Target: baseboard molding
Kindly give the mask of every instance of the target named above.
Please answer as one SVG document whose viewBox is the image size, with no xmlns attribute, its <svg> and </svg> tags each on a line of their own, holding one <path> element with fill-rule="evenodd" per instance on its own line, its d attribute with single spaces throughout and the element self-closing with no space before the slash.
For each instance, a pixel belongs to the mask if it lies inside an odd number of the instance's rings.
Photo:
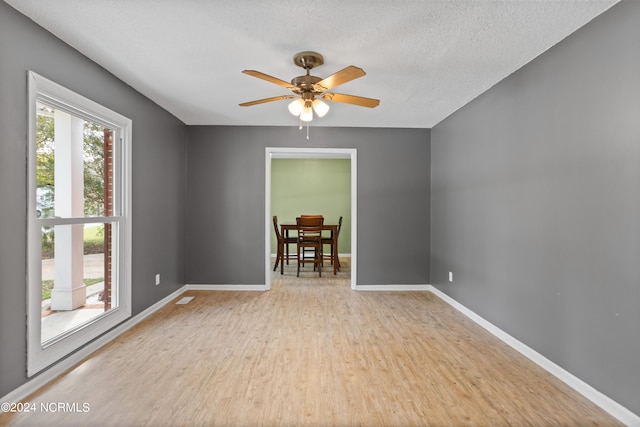
<svg viewBox="0 0 640 427">
<path fill-rule="evenodd" d="M 185 290 L 199 290 L 222 291 L 264 291 L 269 290 L 265 284 L 243 285 L 221 284 L 185 284 Z"/>
<path fill-rule="evenodd" d="M 432 286 L 427 284 L 395 284 L 373 285 L 357 285 L 356 283 L 355 290 L 358 291 L 430 291 L 432 288 Z"/>
<path fill-rule="evenodd" d="M 93 353 L 115 339 L 123 333 L 132 328 L 144 320 L 180 295 L 187 289 L 185 285 L 146 309 L 137 315 L 129 319 L 92 341 L 67 357 L 31 379 L 27 382 L 6 395 L 0 398 L 0 402 L 20 402 L 38 390 L 65 373 Z"/>
<path fill-rule="evenodd" d="M 640 427 L 640 417 L 608 397 L 534 350 L 486 320 L 435 287 L 431 286 L 430 291 L 479 325 L 553 375 L 594 403 L 627 426 Z"/>
</svg>

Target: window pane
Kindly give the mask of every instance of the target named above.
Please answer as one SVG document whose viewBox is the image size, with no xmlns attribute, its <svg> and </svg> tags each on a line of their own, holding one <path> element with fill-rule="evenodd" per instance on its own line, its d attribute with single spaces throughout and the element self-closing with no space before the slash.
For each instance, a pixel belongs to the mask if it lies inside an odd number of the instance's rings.
<svg viewBox="0 0 640 427">
<path fill-rule="evenodd" d="M 75 225 L 58 225 L 54 227 L 42 227 L 42 305 L 41 344 L 75 329 L 116 307 L 117 303 L 111 290 L 114 274 L 112 262 L 113 254 L 111 232 L 112 224 L 79 224 Z"/>
<path fill-rule="evenodd" d="M 41 218 L 59 217 L 63 218 L 104 216 L 109 215 L 110 185 L 113 175 L 113 163 L 112 152 L 113 130 L 57 109 L 42 102 L 37 102 L 36 134 L 36 217 Z"/>
<path fill-rule="evenodd" d="M 28 71 L 29 146 L 28 261 L 27 376 L 32 376 L 131 317 L 130 219 L 131 185 L 131 120 L 32 72 Z M 115 149 L 113 141 L 117 138 L 118 143 Z"/>
</svg>

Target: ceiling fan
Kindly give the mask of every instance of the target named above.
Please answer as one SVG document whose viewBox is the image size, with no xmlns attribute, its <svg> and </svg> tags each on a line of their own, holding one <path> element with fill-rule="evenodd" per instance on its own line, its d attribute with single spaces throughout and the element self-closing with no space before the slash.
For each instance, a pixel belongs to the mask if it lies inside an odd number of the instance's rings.
<svg viewBox="0 0 640 427">
<path fill-rule="evenodd" d="M 250 106 L 275 101 L 296 98 L 288 107 L 290 112 L 305 122 L 313 120 L 313 110 L 321 118 L 329 111 L 329 106 L 319 98 L 329 101 L 349 104 L 371 108 L 378 106 L 380 101 L 376 99 L 344 94 L 329 92 L 331 89 L 365 75 L 364 69 L 353 66 L 349 66 L 325 78 L 310 75 L 310 70 L 323 64 L 324 60 L 321 54 L 309 51 L 305 51 L 296 54 L 293 59 L 294 63 L 306 70 L 306 74 L 292 79 L 291 83 L 285 81 L 255 70 L 243 70 L 242 73 L 265 80 L 285 88 L 294 93 L 293 95 L 282 95 L 238 104 L 242 106 Z"/>
</svg>

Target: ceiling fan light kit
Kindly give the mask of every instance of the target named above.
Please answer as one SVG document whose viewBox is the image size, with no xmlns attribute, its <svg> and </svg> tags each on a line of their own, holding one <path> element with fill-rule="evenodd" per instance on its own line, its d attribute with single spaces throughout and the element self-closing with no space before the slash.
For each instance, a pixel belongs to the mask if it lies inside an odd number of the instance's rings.
<svg viewBox="0 0 640 427">
<path fill-rule="evenodd" d="M 304 122 L 309 122 L 313 120 L 313 111 L 319 117 L 325 116 L 330 109 L 329 105 L 320 99 L 370 108 L 374 108 L 379 105 L 380 100 L 358 96 L 326 92 L 338 86 L 367 74 L 362 69 L 354 66 L 349 66 L 323 79 L 319 77 L 310 75 L 310 70 L 324 63 L 324 58 L 319 53 L 308 51 L 296 53 L 293 59 L 294 64 L 306 70 L 306 74 L 292 79 L 290 83 L 255 70 L 242 70 L 244 74 L 259 78 L 278 85 L 292 91 L 295 95 L 284 95 L 242 103 L 239 106 L 250 106 L 275 101 L 295 98 L 288 106 L 289 112 Z"/>
<path fill-rule="evenodd" d="M 289 104 L 288 108 L 291 114 L 295 116 L 299 116 L 304 108 L 305 104 L 304 100 L 301 98 L 297 98 Z"/>
<path fill-rule="evenodd" d="M 330 108 L 328 104 L 319 99 L 315 99 L 312 103 L 313 109 L 319 117 L 323 117 L 326 115 Z"/>
</svg>

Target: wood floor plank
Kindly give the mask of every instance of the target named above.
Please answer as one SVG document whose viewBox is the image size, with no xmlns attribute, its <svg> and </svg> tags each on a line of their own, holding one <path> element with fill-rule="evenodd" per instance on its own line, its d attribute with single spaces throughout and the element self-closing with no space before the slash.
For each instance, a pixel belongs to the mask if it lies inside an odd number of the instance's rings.
<svg viewBox="0 0 640 427">
<path fill-rule="evenodd" d="M 62 377 L 28 398 L 27 402 L 86 402 L 91 409 L 85 413 L 29 413 L 0 415 L 0 425 L 193 426 L 462 426 L 548 426 L 621 425 L 615 419 L 429 292 L 357 292 L 350 290 L 348 276 L 317 279 L 307 272 L 298 281 L 275 275 L 271 292 L 190 291 L 183 295 L 195 297 L 188 305 L 168 305 L 88 358 Z M 348 270 L 348 262 L 343 262 L 343 270 Z"/>
</svg>

